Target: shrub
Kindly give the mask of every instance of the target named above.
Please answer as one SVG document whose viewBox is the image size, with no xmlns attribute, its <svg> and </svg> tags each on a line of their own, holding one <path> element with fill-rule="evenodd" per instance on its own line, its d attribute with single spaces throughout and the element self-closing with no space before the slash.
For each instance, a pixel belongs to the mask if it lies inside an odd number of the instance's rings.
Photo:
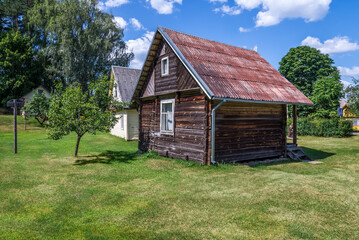
<svg viewBox="0 0 359 240">
<path fill-rule="evenodd" d="M 352 135 L 353 130 L 352 126 L 352 121 L 346 120 L 342 120 L 338 118 L 324 119 L 312 120 L 309 118 L 299 118 L 297 122 L 297 134 L 300 136 L 308 136 L 331 137 L 347 137 Z M 293 123 L 291 119 L 288 123 L 289 124 Z"/>
</svg>

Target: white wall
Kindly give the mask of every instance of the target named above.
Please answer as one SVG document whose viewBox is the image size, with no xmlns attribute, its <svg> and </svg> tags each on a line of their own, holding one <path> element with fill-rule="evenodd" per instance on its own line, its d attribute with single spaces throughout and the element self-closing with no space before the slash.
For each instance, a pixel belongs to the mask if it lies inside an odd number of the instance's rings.
<svg viewBox="0 0 359 240">
<path fill-rule="evenodd" d="M 126 111 L 123 111 L 115 115 L 118 120 L 117 124 L 112 128 L 110 132 L 111 134 L 119 137 L 126 138 L 126 127 L 125 123 L 127 120 L 127 115 Z M 123 119 L 123 128 L 121 128 L 121 116 Z"/>
<path fill-rule="evenodd" d="M 138 130 L 139 124 L 139 115 L 137 111 L 137 110 L 132 109 L 127 111 L 127 126 L 128 136 L 126 140 L 138 140 L 139 128 Z"/>
<path fill-rule="evenodd" d="M 126 110 L 119 112 L 121 113 L 116 114 L 116 118 L 118 118 L 119 119 L 117 123 L 111 131 L 111 134 L 125 139 L 126 140 L 138 140 L 138 126 L 139 122 L 138 117 L 138 113 L 136 110 L 132 109 L 130 110 Z M 123 119 L 123 128 L 121 128 L 121 116 Z"/>
</svg>

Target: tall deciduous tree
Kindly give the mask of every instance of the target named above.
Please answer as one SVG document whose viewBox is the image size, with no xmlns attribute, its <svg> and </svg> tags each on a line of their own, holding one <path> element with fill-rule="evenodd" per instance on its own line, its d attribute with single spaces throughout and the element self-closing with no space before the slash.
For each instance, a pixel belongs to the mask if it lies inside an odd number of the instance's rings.
<svg viewBox="0 0 359 240">
<path fill-rule="evenodd" d="M 30 39 L 26 35 L 22 35 L 19 31 L 14 31 L 10 33 L 7 33 L 5 37 L 1 39 L 0 44 L 0 94 L 1 104 L 4 105 L 8 99 L 18 98 L 35 88 L 42 81 L 38 78 L 38 74 L 41 68 L 38 63 L 35 57 L 35 53 L 32 48 Z"/>
<path fill-rule="evenodd" d="M 77 140 L 75 150 L 75 156 L 77 156 L 81 138 L 87 133 L 95 134 L 99 131 L 109 131 L 115 124 L 117 120 L 113 112 L 108 109 L 115 102 L 112 96 L 108 94 L 108 90 L 109 82 L 107 77 L 101 77 L 96 84 L 91 85 L 90 91 L 91 95 L 89 97 L 88 93 L 83 91 L 79 83 L 70 84 L 62 94 L 56 93 L 51 99 L 49 114 L 49 122 L 48 126 L 49 132 L 49 136 L 54 139 L 59 139 L 68 134 L 74 131 L 77 135 Z M 103 96 L 105 92 L 108 97 Z"/>
<path fill-rule="evenodd" d="M 314 48 L 307 46 L 300 46 L 295 48 L 291 48 L 287 54 L 282 58 L 279 64 L 279 72 L 299 89 L 303 93 L 307 96 L 312 96 L 313 87 L 314 83 L 319 79 L 323 77 L 327 77 L 335 72 L 338 72 L 337 68 L 333 66 L 334 62 L 329 56 L 328 54 L 323 54 L 318 50 Z"/>
<path fill-rule="evenodd" d="M 32 5 L 32 0 L 1 0 L 0 5 L 1 29 L 7 31 L 17 30 L 21 30 L 23 32 L 27 29 L 26 24 L 26 18 L 28 9 L 30 9 Z"/>
<path fill-rule="evenodd" d="M 42 52 L 48 75 L 52 79 L 62 81 L 64 86 L 77 82 L 81 85 L 82 89 L 86 91 L 90 83 L 96 81 L 102 73 L 109 73 L 112 65 L 128 66 L 134 55 L 126 51 L 126 46 L 123 40 L 123 30 L 116 26 L 112 15 L 101 11 L 97 8 L 98 0 L 65 0 L 61 1 L 47 0 L 43 0 L 35 3 L 34 7 L 30 10 L 29 17 L 30 25 L 36 29 L 35 34 Z"/>
<path fill-rule="evenodd" d="M 353 84 L 348 86 L 346 89 L 346 92 L 348 101 L 349 111 L 353 114 L 357 116 L 359 116 L 359 80 L 354 78 L 353 79 Z"/>
<path fill-rule="evenodd" d="M 317 80 L 331 75 L 338 72 L 337 68 L 333 66 L 334 62 L 329 56 L 328 54 L 323 54 L 318 50 L 314 48 L 307 46 L 299 46 L 295 48 L 291 48 L 287 54 L 282 58 L 279 64 L 279 72 L 299 89 L 303 93 L 308 97 L 311 98 L 313 94 L 313 88 L 314 84 Z M 315 112 L 316 108 L 309 106 L 298 106 L 298 116 L 307 116 Z M 291 107 L 289 110 L 289 114 L 291 114 Z"/>
<path fill-rule="evenodd" d="M 327 77 L 323 77 L 319 79 L 314 83 L 313 88 L 313 93 L 310 99 L 315 103 L 315 107 L 316 111 L 313 115 L 313 117 L 320 118 L 328 118 L 337 114 L 337 109 L 339 106 L 339 100 L 344 96 L 343 89 L 343 85 L 340 80 L 340 76 L 338 72 L 334 72 L 334 73 Z"/>
</svg>

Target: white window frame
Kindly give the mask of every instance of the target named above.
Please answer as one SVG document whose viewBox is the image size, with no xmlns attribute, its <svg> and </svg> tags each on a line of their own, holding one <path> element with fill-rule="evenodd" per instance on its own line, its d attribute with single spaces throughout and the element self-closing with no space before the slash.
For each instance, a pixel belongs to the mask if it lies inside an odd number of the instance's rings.
<svg viewBox="0 0 359 240">
<path fill-rule="evenodd" d="M 169 58 L 168 56 L 161 59 L 161 76 L 165 76 L 169 75 Z M 164 70 L 163 63 L 165 61 L 167 61 L 167 65 L 165 69 Z"/>
<path fill-rule="evenodd" d="M 175 118 L 174 120 L 175 103 L 175 99 L 162 99 L 160 103 L 160 133 L 163 134 L 170 135 L 174 135 L 174 131 L 175 125 L 174 126 Z M 162 130 L 162 104 L 172 103 L 172 119 L 173 123 L 172 125 L 173 129 L 171 130 Z"/>
</svg>

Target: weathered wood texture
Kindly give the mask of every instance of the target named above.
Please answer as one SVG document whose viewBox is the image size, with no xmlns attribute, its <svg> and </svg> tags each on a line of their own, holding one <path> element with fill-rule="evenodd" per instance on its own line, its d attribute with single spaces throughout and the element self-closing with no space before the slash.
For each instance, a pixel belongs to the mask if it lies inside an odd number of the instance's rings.
<svg viewBox="0 0 359 240">
<path fill-rule="evenodd" d="M 140 96 L 143 97 L 155 96 L 154 95 L 154 83 L 155 75 L 155 71 L 152 71 L 152 72 L 149 77 L 149 79 L 145 84 L 142 92 Z"/>
<path fill-rule="evenodd" d="M 174 120 L 174 135 L 166 135 L 160 133 L 160 100 L 171 97 L 175 99 L 175 95 L 160 96 L 157 101 L 146 101 L 142 104 L 140 124 L 141 128 L 139 148 L 143 151 L 153 150 L 157 151 L 160 155 L 177 158 L 204 163 L 206 155 L 206 133 L 205 124 L 207 116 L 205 111 L 206 105 L 205 97 L 199 93 L 189 93 L 182 93 L 176 97 Z"/>
<path fill-rule="evenodd" d="M 199 90 L 199 86 L 167 44 L 162 42 L 159 46 L 153 67 L 153 71 L 149 75 L 141 96 L 141 104 L 139 108 L 140 119 L 139 149 L 143 151 L 156 150 L 160 155 L 193 161 L 197 161 L 203 164 L 210 164 L 211 146 L 211 110 L 219 103 L 207 100 L 204 94 Z M 285 155 L 285 106 L 273 104 L 258 104 L 231 102 L 223 104 L 216 112 L 216 160 L 220 162 L 228 162 L 250 160 Z M 173 135 L 160 134 L 160 100 L 175 98 L 174 131 Z M 161 59 L 167 56 L 169 57 L 169 74 L 161 77 Z"/>
<path fill-rule="evenodd" d="M 216 130 L 215 151 L 216 161 L 221 162 L 230 162 L 275 157 L 284 155 L 285 147 L 283 139 L 285 136 L 285 132 L 283 132 L 283 114 L 285 114 L 284 108 L 280 105 L 274 104 L 258 104 L 233 102 L 229 102 L 222 105 L 216 112 Z"/>
<path fill-rule="evenodd" d="M 175 54 L 172 50 L 167 44 L 168 43 L 165 43 L 161 45 L 160 50 L 161 53 L 158 58 L 156 62 L 154 67 L 155 77 L 155 95 L 161 95 L 172 92 L 177 90 L 177 71 L 178 59 Z M 161 76 L 161 60 L 166 57 L 170 58 L 169 59 L 169 74 L 164 76 Z"/>
</svg>

